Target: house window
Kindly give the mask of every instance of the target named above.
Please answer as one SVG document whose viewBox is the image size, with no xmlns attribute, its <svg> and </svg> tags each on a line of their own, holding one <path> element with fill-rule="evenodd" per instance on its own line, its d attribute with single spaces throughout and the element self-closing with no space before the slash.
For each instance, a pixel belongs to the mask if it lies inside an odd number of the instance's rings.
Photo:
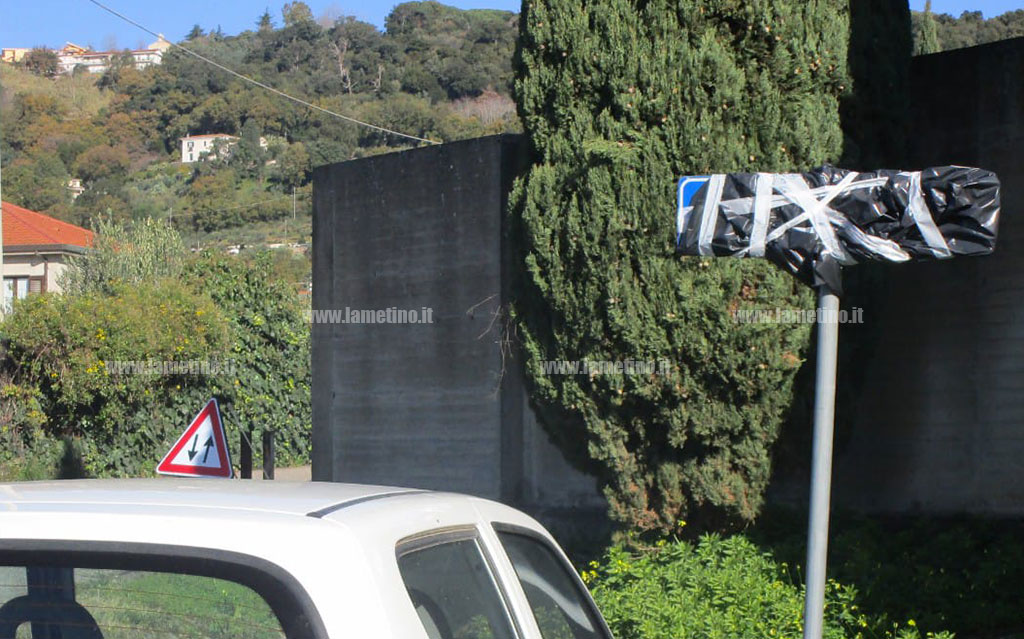
<svg viewBox="0 0 1024 639">
<path fill-rule="evenodd" d="M 45 282 L 43 277 L 6 277 L 3 281 L 3 304 L 5 313 L 12 311 L 13 300 L 26 298 L 31 294 L 37 294 L 45 291 Z"/>
</svg>

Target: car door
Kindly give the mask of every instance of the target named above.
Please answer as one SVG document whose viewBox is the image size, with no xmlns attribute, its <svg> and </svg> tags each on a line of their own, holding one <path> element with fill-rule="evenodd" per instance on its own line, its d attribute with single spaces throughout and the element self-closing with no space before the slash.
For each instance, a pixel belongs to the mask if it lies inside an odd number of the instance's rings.
<svg viewBox="0 0 1024 639">
<path fill-rule="evenodd" d="M 494 524 L 493 529 L 482 531 L 473 526 L 436 530 L 403 540 L 396 547 L 398 567 L 410 601 L 418 616 L 428 639 L 611 639 L 610 632 L 584 586 L 560 550 L 543 535 L 528 528 L 507 524 Z"/>
<path fill-rule="evenodd" d="M 611 639 L 611 633 L 585 586 L 561 550 L 546 536 L 531 528 L 505 523 L 494 523 L 493 528 L 501 548 L 515 573 L 516 581 L 510 588 L 518 588 L 528 604 L 530 612 L 542 639 Z"/>
</svg>

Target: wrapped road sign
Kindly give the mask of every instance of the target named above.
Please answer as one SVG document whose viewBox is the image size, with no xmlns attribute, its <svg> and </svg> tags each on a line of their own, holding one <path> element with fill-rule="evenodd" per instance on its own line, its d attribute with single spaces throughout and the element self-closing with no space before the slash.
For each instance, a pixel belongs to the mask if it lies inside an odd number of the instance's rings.
<svg viewBox="0 0 1024 639">
<path fill-rule="evenodd" d="M 984 255 L 994 251 L 1000 205 L 1000 185 L 996 174 L 982 169 L 952 166 L 913 171 L 880 170 L 862 173 L 826 166 L 811 171 L 791 174 L 739 173 L 682 178 L 678 186 L 677 251 L 687 255 L 765 257 L 814 287 L 824 286 L 837 294 L 841 289 L 840 267 L 868 260 L 894 262 L 928 259 L 945 259 L 957 255 Z"/>
</svg>

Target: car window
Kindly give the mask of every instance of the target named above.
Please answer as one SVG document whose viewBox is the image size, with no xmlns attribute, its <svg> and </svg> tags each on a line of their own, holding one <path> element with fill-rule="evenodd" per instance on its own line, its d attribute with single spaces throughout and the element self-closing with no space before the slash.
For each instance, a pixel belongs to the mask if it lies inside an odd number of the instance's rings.
<svg viewBox="0 0 1024 639">
<path fill-rule="evenodd" d="M 499 538 L 515 570 L 535 618 L 543 639 L 608 639 L 605 629 L 591 601 L 562 559 L 546 542 L 529 535 L 498 531 Z"/>
<path fill-rule="evenodd" d="M 472 538 L 444 542 L 399 553 L 399 569 L 412 603 L 430 639 L 512 639 L 516 636 L 504 601 L 488 563 L 477 540 Z"/>
<path fill-rule="evenodd" d="M 270 606 L 259 594 L 243 585 L 222 579 L 191 575 L 130 570 L 87 569 L 67 567 L 0 566 L 0 637 L 22 639 L 45 639 L 56 636 L 78 639 L 198 638 L 205 639 L 282 639 L 287 636 Z"/>
</svg>

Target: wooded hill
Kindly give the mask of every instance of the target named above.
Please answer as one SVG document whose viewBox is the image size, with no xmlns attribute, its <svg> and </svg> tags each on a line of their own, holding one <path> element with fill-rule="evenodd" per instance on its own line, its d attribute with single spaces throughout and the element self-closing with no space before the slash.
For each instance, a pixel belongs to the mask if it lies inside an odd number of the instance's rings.
<svg viewBox="0 0 1024 639">
<path fill-rule="evenodd" d="M 100 213 L 121 220 L 170 217 L 183 231 L 207 233 L 255 225 L 292 217 L 292 192 L 294 188 L 300 214 L 308 210 L 308 178 L 312 166 L 418 145 L 416 141 L 363 127 L 291 102 L 230 75 L 179 50 L 169 50 L 160 66 L 138 71 L 124 58 L 102 76 L 48 77 L 45 70 L 3 66 L 3 126 L 4 199 L 81 224 Z M 505 11 L 456 9 L 434 2 L 411 2 L 396 6 L 382 30 L 350 17 L 316 20 L 306 4 L 292 1 L 283 7 L 281 25 L 268 13 L 254 17 L 254 29 L 232 36 L 197 25 L 181 45 L 243 74 L 334 112 L 424 139 L 447 141 L 518 129 L 511 92 L 511 64 L 517 29 L 517 15 Z M 222 132 L 242 138 L 228 160 L 180 165 L 180 136 Z M 87 190 L 75 201 L 66 186 L 70 178 L 80 178 Z"/>
<path fill-rule="evenodd" d="M 105 75 L 53 76 L 45 65 L 14 67 L 2 64 L 2 152 L 5 200 L 84 225 L 99 214 L 123 221 L 148 217 L 169 218 L 192 239 L 233 244 L 303 239 L 309 234 L 309 172 L 314 166 L 417 145 L 417 141 L 383 133 L 292 103 L 177 50 L 170 50 L 160 66 L 138 71 L 124 57 Z M 315 19 L 305 2 L 287 3 L 277 19 L 268 12 L 253 18 L 254 29 L 232 36 L 196 24 L 183 46 L 262 82 L 331 111 L 421 138 L 446 141 L 521 129 L 511 95 L 513 54 L 518 30 L 518 15 L 496 10 L 460 10 L 434 2 L 408 2 L 395 7 L 382 30 L 349 17 Z M 927 53 L 1024 35 L 1024 9 L 986 20 L 980 12 L 964 12 L 960 17 L 916 11 L 913 16 L 916 52 Z M 229 161 L 183 165 L 178 162 L 180 136 L 222 132 L 242 138 Z M 81 179 L 86 190 L 76 201 L 67 187 L 71 178 Z M 294 189 L 297 220 L 292 223 Z"/>
<path fill-rule="evenodd" d="M 1024 36 L 1024 10 L 1011 11 L 985 20 L 981 11 L 964 11 L 958 18 L 948 14 L 933 14 L 928 6 L 924 12 L 913 12 L 912 17 L 914 28 L 915 54 L 926 54 L 979 45 L 1006 39 Z"/>
</svg>

